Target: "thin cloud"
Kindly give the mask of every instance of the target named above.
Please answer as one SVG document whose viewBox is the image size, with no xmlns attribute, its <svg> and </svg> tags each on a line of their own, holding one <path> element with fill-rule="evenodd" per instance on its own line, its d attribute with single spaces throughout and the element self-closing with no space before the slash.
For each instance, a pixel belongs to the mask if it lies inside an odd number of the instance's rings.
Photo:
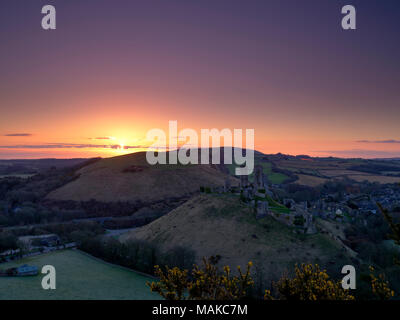
<svg viewBox="0 0 400 320">
<path fill-rule="evenodd" d="M 115 140 L 115 138 L 113 137 L 97 137 L 93 138 L 88 138 L 91 140 Z"/>
<path fill-rule="evenodd" d="M 339 157 L 364 158 L 391 158 L 400 157 L 400 151 L 395 152 L 397 151 L 389 152 L 391 151 L 373 150 L 356 149 L 352 149 L 348 150 L 321 150 L 311 151 L 315 153 L 320 153 Z"/>
<path fill-rule="evenodd" d="M 362 143 L 368 143 L 385 144 L 400 144 L 400 140 L 392 139 L 388 139 L 390 140 L 359 140 L 355 142 Z"/>
<path fill-rule="evenodd" d="M 29 133 L 13 133 L 11 134 L 6 134 L 3 136 L 12 137 L 29 137 L 33 135 Z"/>
<path fill-rule="evenodd" d="M 49 144 L 27 145 L 10 145 L 0 146 L 0 149 L 69 149 L 73 148 L 80 149 L 120 149 L 122 145 L 116 144 L 111 145 L 89 144 L 78 144 L 56 143 L 47 143 Z M 147 148 L 147 146 L 136 145 L 138 146 L 123 146 L 124 149 L 132 149 Z"/>
</svg>

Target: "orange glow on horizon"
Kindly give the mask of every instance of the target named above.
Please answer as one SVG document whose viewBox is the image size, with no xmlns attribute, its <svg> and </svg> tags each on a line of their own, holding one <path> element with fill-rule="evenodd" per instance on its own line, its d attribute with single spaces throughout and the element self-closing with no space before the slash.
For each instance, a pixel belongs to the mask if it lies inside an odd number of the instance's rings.
<svg viewBox="0 0 400 320">
<path fill-rule="evenodd" d="M 34 118 L 29 128 L 22 124 L 14 130 L 2 130 L 0 137 L 0 146 L 13 148 L 0 148 L 0 159 L 29 158 L 35 158 L 112 157 L 146 150 L 154 142 L 145 140 L 147 131 L 153 128 L 161 128 L 166 134 L 168 140 L 168 121 L 175 117 L 164 113 L 155 118 L 151 114 L 152 108 L 148 105 L 141 114 L 124 107 L 119 111 L 110 114 L 110 107 L 105 110 L 100 110 L 94 118 L 92 113 L 84 110 L 78 117 L 67 117 L 57 121 L 49 119 L 42 119 Z M 204 128 L 216 128 L 220 130 L 224 128 L 237 129 L 255 128 L 255 149 L 266 154 L 284 153 L 293 155 L 328 156 L 351 157 L 385 157 L 388 153 L 400 154 L 400 144 L 360 143 L 356 141 L 365 138 L 373 140 L 380 140 L 365 134 L 357 135 L 351 131 L 344 135 L 337 131 L 323 130 L 324 123 L 318 124 L 316 128 L 311 129 L 304 124 L 286 119 L 285 126 L 281 125 L 282 121 L 268 122 L 268 126 L 260 119 L 251 120 L 245 117 L 232 117 L 228 115 L 223 119 L 206 117 L 200 114 L 195 120 L 182 113 L 182 120 L 178 120 L 178 132 L 185 128 L 193 128 L 200 135 L 200 130 Z M 5 133 L 12 132 L 32 132 L 32 136 L 20 136 L 8 137 Z M 78 145 L 62 148 L 44 147 L 49 144 Z M 37 145 L 42 146 L 41 148 L 28 147 Z M 83 147 L 86 145 L 94 145 L 94 147 Z M 320 134 L 312 133 L 316 129 Z M 345 154 L 346 149 L 351 153 Z M 231 122 L 229 127 L 226 121 Z M 380 137 L 383 139 L 389 135 Z"/>
</svg>

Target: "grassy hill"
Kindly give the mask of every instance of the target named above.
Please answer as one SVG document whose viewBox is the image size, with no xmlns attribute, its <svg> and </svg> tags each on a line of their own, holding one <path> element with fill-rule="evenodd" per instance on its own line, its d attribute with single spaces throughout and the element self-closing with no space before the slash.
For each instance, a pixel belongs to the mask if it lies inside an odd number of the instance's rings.
<svg viewBox="0 0 400 320">
<path fill-rule="evenodd" d="M 100 160 L 77 171 L 79 178 L 72 182 L 50 193 L 47 198 L 55 200 L 64 200 L 87 201 L 92 199 L 105 202 L 128 201 L 141 201 L 145 203 L 155 202 L 170 198 L 179 198 L 197 191 L 203 186 L 224 186 L 225 179 L 229 178 L 234 185 L 238 180 L 211 165 L 159 165 L 151 166 L 146 162 L 146 152 L 137 153 Z"/>
<path fill-rule="evenodd" d="M 198 263 L 203 256 L 221 255 L 221 264 L 227 264 L 234 267 L 238 265 L 244 266 L 250 260 L 255 263 L 265 279 L 275 279 L 286 270 L 292 270 L 295 263 L 314 262 L 340 272 L 343 259 L 345 263 L 351 262 L 349 257 L 342 252 L 341 245 L 330 237 L 324 234 L 307 235 L 294 233 L 292 228 L 286 226 L 269 217 L 257 220 L 251 208 L 239 202 L 237 197 L 226 195 L 209 195 L 203 194 L 195 197 L 166 215 L 145 226 L 127 233 L 121 236 L 121 242 L 133 238 L 154 241 L 163 245 L 165 250 L 178 245 L 190 248 L 196 252 L 196 258 Z"/>
<path fill-rule="evenodd" d="M 157 294 L 152 294 L 146 285 L 146 281 L 151 281 L 151 278 L 147 277 L 124 268 L 106 263 L 85 254 L 79 251 L 73 250 L 65 250 L 28 258 L 14 262 L 1 264 L 0 268 L 4 269 L 21 265 L 25 263 L 39 267 L 39 271 L 45 265 L 53 265 L 56 270 L 56 290 L 45 290 L 41 288 L 42 275 L 27 277 L 4 277 L 0 279 L 0 299 L 3 300 L 51 300 L 88 299 L 104 299 L 108 300 L 119 299 L 129 300 L 144 299 L 158 299 Z"/>
<path fill-rule="evenodd" d="M 88 201 L 92 199 L 102 202 L 131 201 L 140 201 L 144 203 L 150 203 L 162 201 L 166 199 L 179 199 L 198 191 L 201 186 L 223 186 L 226 178 L 230 177 L 232 186 L 238 184 L 238 180 L 234 176 L 235 165 L 218 166 L 214 165 L 159 165 L 151 166 L 147 163 L 145 151 L 111 158 L 102 159 L 77 170 L 77 179 L 50 193 L 47 199 L 58 200 Z M 349 178 L 358 181 L 368 180 L 372 182 L 389 183 L 399 182 L 400 178 L 393 175 L 400 175 L 400 166 L 398 161 L 385 161 L 354 159 L 318 158 L 277 155 L 267 155 L 255 152 L 255 164 L 262 165 L 264 173 L 268 178 L 270 183 L 277 184 L 288 182 L 291 178 L 298 179 L 292 182 L 313 187 L 331 180 Z M 252 182 L 253 174 L 249 178 Z M 220 168 L 225 167 L 226 172 Z"/>
</svg>

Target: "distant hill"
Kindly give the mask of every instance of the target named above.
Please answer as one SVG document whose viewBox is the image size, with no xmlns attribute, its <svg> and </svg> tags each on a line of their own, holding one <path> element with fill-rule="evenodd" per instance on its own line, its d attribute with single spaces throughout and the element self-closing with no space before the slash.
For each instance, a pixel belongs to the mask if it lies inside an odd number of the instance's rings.
<svg viewBox="0 0 400 320">
<path fill-rule="evenodd" d="M 215 186 L 223 186 L 228 177 L 231 181 L 232 185 L 237 184 L 238 180 L 226 173 L 217 166 L 211 165 L 158 165 L 152 166 L 147 163 L 145 151 L 127 155 L 103 159 L 82 168 L 75 173 L 80 176 L 75 180 L 50 193 L 47 198 L 53 200 L 63 200 L 88 201 L 92 199 L 103 202 L 129 201 L 133 202 L 138 201 L 145 203 L 151 203 L 171 199 L 177 199 L 199 191 L 200 186 L 210 187 Z"/>
<path fill-rule="evenodd" d="M 72 159 L 36 159 L 28 160 L 30 159 L 4 160 L 0 160 L 0 175 L 12 175 L 31 174 L 35 174 L 43 172 L 50 169 L 60 169 L 74 167 L 93 161 L 100 158 L 87 159 L 81 158 L 76 158 Z"/>
<path fill-rule="evenodd" d="M 76 169 L 77 179 L 50 193 L 47 199 L 54 200 L 88 201 L 92 199 L 102 202 L 112 202 L 123 201 L 147 203 L 152 203 L 172 199 L 180 199 L 199 191 L 200 186 L 223 186 L 226 179 L 230 177 L 232 185 L 238 184 L 238 179 L 234 177 L 236 165 L 161 165 L 151 166 L 146 162 L 146 152 L 140 152 L 127 155 L 103 159 L 94 159 L 83 164 Z M 306 156 L 295 157 L 281 154 L 273 155 L 265 155 L 259 152 L 255 152 L 255 164 L 262 166 L 268 182 L 273 184 L 292 183 L 307 185 L 313 187 L 331 180 L 342 179 L 351 179 L 359 182 L 366 180 L 373 182 L 388 183 L 395 183 L 400 181 L 400 166 L 397 161 L 386 161 L 355 159 L 313 158 Z M 223 148 L 221 148 L 221 159 L 223 159 Z M 74 160 L 79 164 L 79 160 Z"/>
<path fill-rule="evenodd" d="M 351 259 L 346 252 L 342 252 L 343 245 L 325 234 L 306 235 L 293 233 L 294 228 L 290 228 L 268 216 L 257 221 L 253 210 L 239 201 L 238 197 L 226 195 L 209 195 L 203 194 L 193 198 L 169 213 L 147 225 L 129 232 L 121 236 L 121 241 L 127 241 L 131 239 L 138 239 L 157 242 L 163 246 L 166 251 L 175 246 L 184 246 L 195 251 L 198 264 L 204 256 L 221 255 L 221 264 L 227 264 L 233 267 L 238 265 L 245 266 L 248 261 L 253 261 L 258 267 L 264 279 L 276 279 L 285 269 L 292 270 L 295 263 L 313 262 L 340 272 L 342 265 L 351 263 Z"/>
</svg>

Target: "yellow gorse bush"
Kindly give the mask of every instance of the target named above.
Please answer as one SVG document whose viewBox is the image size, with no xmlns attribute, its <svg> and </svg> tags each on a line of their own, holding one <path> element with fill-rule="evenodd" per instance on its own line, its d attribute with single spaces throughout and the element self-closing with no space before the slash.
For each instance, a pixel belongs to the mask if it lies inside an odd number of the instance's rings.
<svg viewBox="0 0 400 320">
<path fill-rule="evenodd" d="M 251 262 L 248 263 L 246 271 L 244 274 L 238 265 L 238 276 L 233 276 L 229 267 L 225 266 L 221 274 L 213 261 L 213 257 L 209 259 L 203 259 L 203 268 L 194 265 L 191 279 L 189 279 L 188 270 L 181 271 L 177 268 L 170 269 L 166 266 L 165 274 L 158 265 L 155 268 L 155 273 L 161 281 L 157 282 L 147 283 L 150 287 L 151 291 L 159 293 L 163 297 L 168 300 L 182 300 L 186 299 L 193 300 L 236 300 L 244 298 L 247 294 L 248 289 L 255 284 L 250 275 Z"/>
<path fill-rule="evenodd" d="M 337 282 L 330 280 L 326 270 L 320 270 L 319 265 L 306 264 L 302 264 L 299 268 L 296 264 L 295 269 L 295 277 L 291 279 L 287 277 L 282 277 L 277 283 L 273 284 L 279 293 L 280 299 L 291 300 L 354 300 L 354 296 L 351 295 L 348 290 L 342 289 L 341 282 Z M 267 301 L 273 299 L 270 291 L 266 291 L 264 297 Z"/>
<path fill-rule="evenodd" d="M 203 266 L 201 267 L 194 265 L 190 278 L 188 270 L 181 270 L 178 268 L 167 268 L 163 271 L 159 266 L 155 266 L 155 273 L 159 278 L 158 282 L 147 283 L 150 287 L 151 291 L 159 293 L 162 297 L 168 300 L 238 300 L 246 297 L 250 289 L 255 285 L 250 273 L 253 263 L 249 262 L 244 273 L 238 265 L 237 269 L 237 275 L 233 275 L 229 266 L 224 266 L 221 272 L 216 266 L 215 257 L 207 259 L 203 258 Z M 295 266 L 295 276 L 291 278 L 284 276 L 278 282 L 273 284 L 274 290 L 275 288 L 278 296 L 273 296 L 270 290 L 265 291 L 264 300 L 271 300 L 280 299 L 285 300 L 307 300 L 311 301 L 324 300 L 355 300 L 354 296 L 350 294 L 350 291 L 343 289 L 340 281 L 335 281 L 331 279 L 325 270 L 321 270 L 319 265 L 305 264 Z M 380 299 L 385 300 L 394 297 L 394 291 L 390 289 L 388 281 L 386 281 L 384 275 L 374 276 L 374 267 L 370 267 L 371 274 L 370 275 L 372 292 Z"/>
<path fill-rule="evenodd" d="M 157 264 L 155 267 L 155 274 L 159 277 L 160 281 L 157 283 L 146 283 L 149 285 L 152 292 L 157 292 L 163 297 L 168 300 L 180 300 L 184 299 L 185 291 L 187 287 L 187 281 L 188 271 L 186 270 L 181 271 L 180 269 L 176 267 L 171 269 L 166 266 L 166 273 L 164 274 L 160 267 Z"/>
<path fill-rule="evenodd" d="M 390 289 L 389 284 L 389 282 L 385 280 L 385 276 L 383 274 L 379 274 L 377 278 L 374 273 L 375 269 L 371 266 L 368 268 L 370 269 L 370 273 L 372 292 L 376 295 L 378 299 L 383 300 L 387 300 L 393 297 L 394 297 L 394 291 Z"/>
</svg>

